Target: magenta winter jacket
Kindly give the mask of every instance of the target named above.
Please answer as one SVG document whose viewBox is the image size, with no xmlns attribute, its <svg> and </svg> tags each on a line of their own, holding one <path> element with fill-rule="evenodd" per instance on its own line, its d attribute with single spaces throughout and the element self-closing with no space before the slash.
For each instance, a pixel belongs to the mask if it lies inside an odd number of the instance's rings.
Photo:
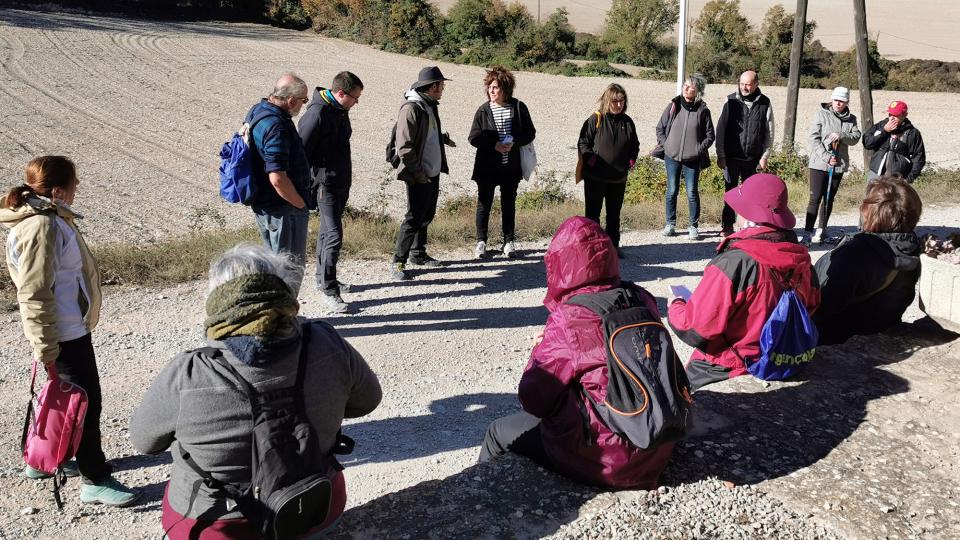
<svg viewBox="0 0 960 540">
<path fill-rule="evenodd" d="M 597 224 L 583 217 L 567 219 L 555 235 L 546 254 L 547 292 L 544 303 L 549 312 L 542 341 L 534 348 L 519 385 L 519 398 L 526 411 L 542 419 L 541 434 L 546 454 L 559 472 L 584 483 L 622 488 L 653 489 L 672 452 L 673 443 L 665 444 L 651 451 L 637 449 L 613 433 L 603 424 L 590 404 L 583 401 L 581 387 L 598 403 L 604 399 L 607 380 L 606 356 L 603 333 L 598 316 L 585 307 L 566 304 L 567 299 L 578 294 L 604 291 L 620 284 L 617 254 L 609 238 Z M 647 295 L 648 308 L 659 316 L 655 300 Z"/>
</svg>

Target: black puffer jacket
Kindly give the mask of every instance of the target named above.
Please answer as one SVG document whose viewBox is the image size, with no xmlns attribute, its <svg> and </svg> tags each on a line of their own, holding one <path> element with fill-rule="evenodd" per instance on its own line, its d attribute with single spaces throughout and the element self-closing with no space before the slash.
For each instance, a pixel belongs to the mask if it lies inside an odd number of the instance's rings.
<svg viewBox="0 0 960 540">
<path fill-rule="evenodd" d="M 870 164 L 870 170 L 878 174 L 898 174 L 911 183 L 920 175 L 925 165 L 925 152 L 923 140 L 921 134 L 912 124 L 908 118 L 893 131 L 889 133 L 883 129 L 888 119 L 883 119 L 868 130 L 863 133 L 863 142 L 864 148 L 874 151 Z M 885 171 L 879 171 L 882 164 Z"/>
<path fill-rule="evenodd" d="M 625 112 L 617 115 L 609 113 L 602 115 L 595 113 L 586 120 L 581 129 L 577 147 L 583 159 L 583 176 L 585 180 L 619 183 L 625 182 L 631 165 L 639 156 L 639 142 L 633 120 Z"/>
<path fill-rule="evenodd" d="M 836 248 L 822 257 L 815 266 L 821 285 L 822 297 L 819 309 L 812 316 L 820 334 L 820 345 L 843 343 L 853 335 L 874 334 L 885 330 L 900 321 L 903 313 L 913 302 L 916 284 L 920 276 L 920 243 L 915 233 L 859 233 L 845 237 Z M 896 272 L 887 286 L 881 290 L 892 270 Z"/>
<path fill-rule="evenodd" d="M 480 106 L 476 112 L 468 139 L 471 145 L 477 148 L 472 177 L 473 181 L 499 184 L 506 181 L 518 182 L 522 176 L 520 156 L 520 147 L 529 144 L 535 139 L 536 130 L 526 105 L 513 97 L 506 103 L 511 109 L 511 133 L 514 145 L 508 155 L 508 163 L 502 164 L 502 154 L 494 149 L 500 139 L 489 101 Z"/>
</svg>

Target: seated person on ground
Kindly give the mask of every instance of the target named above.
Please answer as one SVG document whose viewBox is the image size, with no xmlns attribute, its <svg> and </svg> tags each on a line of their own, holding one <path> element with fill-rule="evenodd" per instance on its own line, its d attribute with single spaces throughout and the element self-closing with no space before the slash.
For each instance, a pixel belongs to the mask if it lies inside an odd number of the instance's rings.
<svg viewBox="0 0 960 540">
<path fill-rule="evenodd" d="M 821 285 L 822 303 L 813 318 L 819 332 L 819 344 L 832 344 L 843 343 L 853 335 L 874 334 L 887 329 L 900 321 L 904 312 L 914 300 L 916 285 L 920 276 L 920 255 L 922 246 L 914 230 L 921 216 L 922 204 L 917 192 L 902 178 L 882 175 L 870 182 L 860 209 L 861 231 L 843 238 L 836 248 L 822 257 L 815 266 Z"/>
<path fill-rule="evenodd" d="M 496 420 L 489 427 L 478 458 L 481 463 L 510 451 L 526 456 L 545 467 L 583 483 L 612 487 L 653 489 L 672 452 L 675 442 L 667 442 L 648 450 L 639 449 L 612 432 L 603 422 L 594 406 L 586 400 L 582 392 L 587 392 L 595 403 L 602 403 L 606 394 L 607 375 L 605 337 L 599 316 L 586 307 L 567 303 L 573 296 L 621 288 L 617 251 L 612 242 L 597 223 L 584 217 L 572 217 L 560 226 L 546 253 L 547 293 L 544 302 L 549 314 L 541 339 L 535 346 L 519 384 L 519 399 L 525 411 Z M 642 302 L 658 320 L 660 316 L 653 296 L 637 287 Z"/>
<path fill-rule="evenodd" d="M 294 386 L 304 344 L 304 417 L 313 429 L 319 453 L 326 461 L 340 441 L 339 431 L 344 418 L 364 416 L 374 410 L 382 399 L 379 381 L 359 353 L 325 322 L 297 318 L 299 306 L 291 287 L 299 278 L 299 271 L 286 254 L 274 254 L 262 246 L 241 245 L 231 249 L 211 264 L 206 305 L 206 348 L 179 353 L 156 377 L 133 416 L 130 429 L 130 440 L 139 451 L 153 455 L 170 447 L 173 461 L 162 507 L 162 526 L 170 539 L 200 538 L 260 538 L 252 525 L 237 509 L 229 509 L 223 491 L 209 488 L 183 454 L 216 480 L 233 485 L 251 484 L 253 427 L 251 403 L 237 374 L 259 393 Z M 315 531 L 329 527 L 343 511 L 346 498 L 344 478 L 332 463 L 328 469 L 333 489 L 328 517 Z"/>
<path fill-rule="evenodd" d="M 761 330 L 787 287 L 794 288 L 809 312 L 813 313 L 820 301 L 820 293 L 807 248 L 799 243 L 793 230 L 795 219 L 788 206 L 787 187 L 780 178 L 772 174 L 761 173 L 751 176 L 739 187 L 725 193 L 724 200 L 736 213 L 740 230 L 721 241 L 717 248 L 718 254 L 707 266 L 702 279 L 689 299 L 673 298 L 668 307 L 668 322 L 678 337 L 695 349 L 686 367 L 688 377 L 693 389 L 748 373 L 745 362 L 753 361 L 759 355 Z"/>
</svg>

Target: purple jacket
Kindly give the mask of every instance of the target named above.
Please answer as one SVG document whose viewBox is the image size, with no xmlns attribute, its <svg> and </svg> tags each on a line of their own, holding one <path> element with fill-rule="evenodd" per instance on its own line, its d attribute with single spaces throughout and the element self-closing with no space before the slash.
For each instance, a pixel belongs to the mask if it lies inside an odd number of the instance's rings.
<svg viewBox="0 0 960 540">
<path fill-rule="evenodd" d="M 599 317 L 587 308 L 564 303 L 572 296 L 608 290 L 620 284 L 617 254 L 609 238 L 597 224 L 583 217 L 575 217 L 567 220 L 556 233 L 546 254 L 547 294 L 543 302 L 549 313 L 542 341 L 534 348 L 519 385 L 519 398 L 526 411 L 542 419 L 541 430 L 542 441 L 547 455 L 557 470 L 581 482 L 611 487 L 652 489 L 670 457 L 675 444 L 669 443 L 650 451 L 640 450 L 611 432 L 602 422 L 591 405 L 582 399 L 581 387 L 598 403 L 605 398 L 607 378 L 605 343 Z M 646 299 L 649 309 L 660 317 L 655 300 L 648 294 Z"/>
</svg>

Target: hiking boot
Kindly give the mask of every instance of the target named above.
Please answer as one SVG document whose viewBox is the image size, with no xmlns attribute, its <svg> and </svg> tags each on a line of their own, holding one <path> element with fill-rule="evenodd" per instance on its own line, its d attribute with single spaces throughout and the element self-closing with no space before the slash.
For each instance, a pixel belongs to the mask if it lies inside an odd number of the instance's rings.
<svg viewBox="0 0 960 540">
<path fill-rule="evenodd" d="M 347 293 L 351 292 L 352 285 L 338 281 L 338 286 L 340 294 L 341 293 Z"/>
<path fill-rule="evenodd" d="M 24 465 L 23 474 L 26 478 L 33 480 L 38 480 L 52 478 L 52 474 L 36 469 L 28 465 Z M 75 477 L 79 476 L 79 472 L 77 464 L 75 460 L 69 460 L 61 466 L 66 477 Z"/>
<path fill-rule="evenodd" d="M 426 254 L 418 257 L 411 257 L 410 262 L 415 265 L 435 268 L 441 266 L 441 262 L 438 260 Z"/>
<path fill-rule="evenodd" d="M 509 241 L 504 244 L 502 249 L 503 255 L 509 258 L 512 258 L 516 256 L 516 250 L 515 245 L 513 241 Z"/>
<path fill-rule="evenodd" d="M 674 236 L 675 234 L 675 226 L 671 224 L 667 224 L 662 231 L 661 234 L 666 237 Z"/>
<path fill-rule="evenodd" d="M 122 484 L 111 476 L 95 484 L 89 484 L 85 483 L 81 486 L 80 495 L 81 502 L 89 504 L 101 504 L 120 507 L 130 505 L 138 499 L 139 494 Z"/>
<path fill-rule="evenodd" d="M 486 241 L 478 241 L 474 253 L 475 253 L 475 257 L 479 259 L 483 259 L 487 258 L 486 247 Z"/>
<path fill-rule="evenodd" d="M 338 294 L 334 294 L 330 295 L 326 294 L 322 294 L 322 302 L 326 310 L 330 313 L 344 313 L 348 312 L 349 308 L 347 303 L 343 301 L 342 297 Z"/>
<path fill-rule="evenodd" d="M 809 231 L 805 231 L 800 241 L 801 244 L 805 246 L 809 247 L 811 243 L 811 232 Z"/>
<path fill-rule="evenodd" d="M 409 280 L 412 278 L 405 269 L 405 263 L 392 263 L 390 269 L 390 274 L 393 279 L 399 281 Z"/>
<path fill-rule="evenodd" d="M 690 226 L 688 229 L 688 239 L 692 241 L 700 240 L 699 239 L 700 237 L 698 229 L 696 226 Z"/>
<path fill-rule="evenodd" d="M 822 244 L 824 239 L 824 228 L 817 228 L 810 241 L 813 243 Z"/>
<path fill-rule="evenodd" d="M 626 259 L 627 257 L 626 253 L 619 247 L 616 247 L 616 252 L 619 259 Z"/>
</svg>

